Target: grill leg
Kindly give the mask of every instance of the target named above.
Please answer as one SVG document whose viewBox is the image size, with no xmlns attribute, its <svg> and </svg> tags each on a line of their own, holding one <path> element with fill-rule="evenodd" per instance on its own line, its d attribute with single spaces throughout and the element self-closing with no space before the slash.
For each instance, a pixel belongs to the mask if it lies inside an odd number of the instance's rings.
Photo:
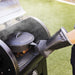
<svg viewBox="0 0 75 75">
<path fill-rule="evenodd" d="M 47 75 L 47 67 L 46 58 L 42 59 L 44 60 L 41 60 L 39 64 L 38 64 L 36 69 L 35 72 L 37 72 L 37 75 Z"/>
</svg>

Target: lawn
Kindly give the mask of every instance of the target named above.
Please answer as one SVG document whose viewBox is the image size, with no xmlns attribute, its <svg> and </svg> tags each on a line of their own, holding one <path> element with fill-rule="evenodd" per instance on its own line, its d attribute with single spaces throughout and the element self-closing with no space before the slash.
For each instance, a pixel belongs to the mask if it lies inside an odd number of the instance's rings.
<svg viewBox="0 0 75 75">
<path fill-rule="evenodd" d="M 49 30 L 51 34 L 52 35 L 62 27 L 63 27 L 68 31 L 72 30 L 74 28 L 75 20 L 75 6 L 62 3 L 52 0 L 20 0 L 20 2 L 24 9 L 27 13 L 24 15 L 28 16 L 26 15 L 31 16 L 33 16 L 38 18 L 46 25 Z M 48 73 L 48 75 L 72 75 L 72 69 L 70 63 L 71 51 L 71 47 L 67 47 L 59 50 L 57 50 L 50 55 L 47 59 Z"/>
</svg>

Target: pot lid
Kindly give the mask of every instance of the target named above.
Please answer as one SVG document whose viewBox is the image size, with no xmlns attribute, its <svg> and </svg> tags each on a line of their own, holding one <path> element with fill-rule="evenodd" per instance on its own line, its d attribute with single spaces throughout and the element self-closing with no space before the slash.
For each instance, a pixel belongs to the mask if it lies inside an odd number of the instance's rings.
<svg viewBox="0 0 75 75">
<path fill-rule="evenodd" d="M 19 32 L 15 35 L 17 36 L 12 36 L 8 41 L 7 39 L 7 44 L 10 46 L 22 46 L 27 45 L 34 41 L 34 36 L 31 34 L 27 32 Z"/>
</svg>

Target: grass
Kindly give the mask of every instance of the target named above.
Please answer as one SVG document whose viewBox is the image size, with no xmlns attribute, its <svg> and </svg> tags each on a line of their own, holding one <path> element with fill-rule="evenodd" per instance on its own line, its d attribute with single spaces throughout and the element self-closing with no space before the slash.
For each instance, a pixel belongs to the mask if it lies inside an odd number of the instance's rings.
<svg viewBox="0 0 75 75">
<path fill-rule="evenodd" d="M 26 17 L 27 15 L 30 16 L 28 15 L 33 16 L 39 18 L 40 20 L 44 22 L 44 23 L 47 27 L 51 34 L 52 35 L 62 27 L 63 27 L 68 31 L 72 30 L 74 26 L 75 22 L 75 6 L 62 3 L 54 1 L 55 0 L 20 0 L 20 2 L 24 9 L 27 13 L 26 12 Z M 70 63 L 71 51 L 71 47 L 67 47 L 59 50 L 57 50 L 50 55 L 47 59 L 48 73 L 48 75 L 72 75 L 72 69 Z"/>
</svg>

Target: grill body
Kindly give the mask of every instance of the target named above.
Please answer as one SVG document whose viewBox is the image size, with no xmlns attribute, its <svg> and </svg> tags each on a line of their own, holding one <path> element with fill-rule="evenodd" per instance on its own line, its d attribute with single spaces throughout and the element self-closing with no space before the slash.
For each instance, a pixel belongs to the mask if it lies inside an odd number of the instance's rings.
<svg viewBox="0 0 75 75">
<path fill-rule="evenodd" d="M 37 74 L 38 72 L 38 75 L 45 75 L 43 74 L 47 75 L 48 74 L 44 74 L 48 72 L 44 72 L 47 70 L 44 71 L 44 67 L 46 68 L 46 59 L 36 51 L 32 49 L 30 49 L 27 53 L 22 56 L 17 58 L 17 56 L 16 58 L 12 50 L 9 45 L 8 45 L 6 41 L 8 38 L 9 37 L 13 34 L 17 32 L 26 32 L 30 33 L 35 37 L 34 42 L 37 43 L 42 39 L 42 40 L 46 40 L 50 38 L 49 32 L 48 31 L 44 24 L 39 20 L 33 17 L 29 17 L 27 18 L 23 19 L 25 20 L 20 21 L 17 23 L 13 25 L 8 27 L 5 29 L 1 31 L 0 32 L 0 38 L 2 42 L 0 42 L 0 45 L 2 45 L 0 49 L 2 50 L 0 50 L 0 54 L 1 58 L 0 59 L 4 59 L 8 60 L 5 62 L 4 60 L 3 63 L 4 61 L 3 66 L 6 62 L 8 67 L 9 65 L 9 67 L 5 69 L 5 70 L 9 69 L 8 70 L 7 72 L 6 70 L 6 75 L 14 74 L 12 75 L 35 75 L 35 73 Z M 4 72 L 4 69 L 2 68 L 0 68 L 0 74 L 3 74 Z M 8 61 L 10 61 L 11 66 L 10 64 L 10 67 Z M 6 58 L 4 57 L 1 56 L 6 56 Z M 44 64 L 45 66 L 41 65 Z M 3 45 L 2 43 L 3 41 Z M 3 52 L 4 50 L 4 54 Z M 40 68 L 40 72 L 39 70 Z M 1 61 L 3 60 L 0 61 L 2 63 Z"/>
</svg>

